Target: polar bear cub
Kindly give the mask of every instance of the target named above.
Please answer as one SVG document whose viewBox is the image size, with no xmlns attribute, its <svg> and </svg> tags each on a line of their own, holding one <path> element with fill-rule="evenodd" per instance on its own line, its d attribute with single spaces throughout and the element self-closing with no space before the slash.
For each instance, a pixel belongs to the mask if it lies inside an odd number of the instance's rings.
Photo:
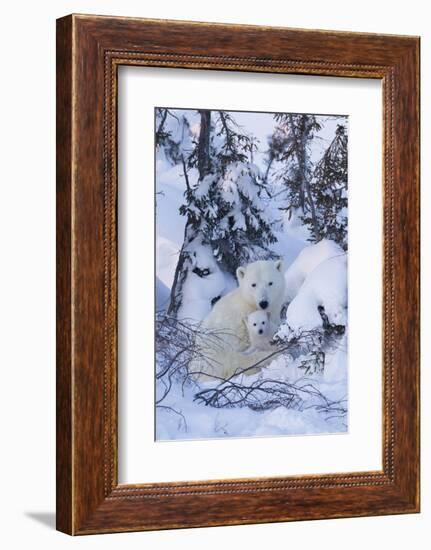
<svg viewBox="0 0 431 550">
<path fill-rule="evenodd" d="M 258 351 L 265 351 L 271 349 L 270 342 L 276 331 L 277 326 L 271 322 L 270 313 L 262 310 L 256 310 L 248 315 L 245 321 L 247 327 L 250 345 L 245 351 L 244 353 L 249 354 Z"/>
</svg>

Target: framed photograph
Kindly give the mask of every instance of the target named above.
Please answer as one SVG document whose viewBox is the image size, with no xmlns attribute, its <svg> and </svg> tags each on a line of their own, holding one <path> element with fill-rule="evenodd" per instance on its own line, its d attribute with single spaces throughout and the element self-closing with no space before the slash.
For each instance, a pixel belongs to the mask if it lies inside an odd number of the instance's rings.
<svg viewBox="0 0 431 550">
<path fill-rule="evenodd" d="M 57 528 L 68 535 L 419 512 L 419 39 L 415 37 L 108 17 L 72 15 L 57 20 Z"/>
</svg>

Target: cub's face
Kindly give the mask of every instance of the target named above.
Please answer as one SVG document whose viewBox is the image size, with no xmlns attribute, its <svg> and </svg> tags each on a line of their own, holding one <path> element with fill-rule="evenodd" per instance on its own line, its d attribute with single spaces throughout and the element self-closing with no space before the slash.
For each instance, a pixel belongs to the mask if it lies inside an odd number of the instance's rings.
<svg viewBox="0 0 431 550">
<path fill-rule="evenodd" d="M 269 320 L 270 316 L 269 313 L 261 310 L 258 310 L 248 315 L 246 322 L 249 334 L 260 336 L 269 336 L 270 330 L 270 324 Z"/>
<path fill-rule="evenodd" d="M 276 307 L 281 307 L 281 302 L 284 296 L 285 286 L 283 265 L 281 260 L 275 261 L 259 261 L 249 264 L 245 267 L 239 267 L 236 272 L 239 285 L 241 292 L 247 303 L 254 307 L 263 311 Z"/>
</svg>

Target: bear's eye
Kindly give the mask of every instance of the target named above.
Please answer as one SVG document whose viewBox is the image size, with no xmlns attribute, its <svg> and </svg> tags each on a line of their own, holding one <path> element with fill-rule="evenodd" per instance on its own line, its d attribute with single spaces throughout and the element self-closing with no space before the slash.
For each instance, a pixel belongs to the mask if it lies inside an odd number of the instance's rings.
<svg viewBox="0 0 431 550">
<path fill-rule="evenodd" d="M 256 283 L 252 283 L 251 287 L 252 285 L 252 287 L 256 287 Z"/>
<path fill-rule="evenodd" d="M 256 322 L 255 324 L 254 322 L 253 326 L 257 326 Z"/>
<path fill-rule="evenodd" d="M 271 286 L 273 285 L 273 282 L 269 282 L 268 285 Z"/>
<path fill-rule="evenodd" d="M 265 321 L 262 321 L 262 324 L 265 325 Z"/>
</svg>

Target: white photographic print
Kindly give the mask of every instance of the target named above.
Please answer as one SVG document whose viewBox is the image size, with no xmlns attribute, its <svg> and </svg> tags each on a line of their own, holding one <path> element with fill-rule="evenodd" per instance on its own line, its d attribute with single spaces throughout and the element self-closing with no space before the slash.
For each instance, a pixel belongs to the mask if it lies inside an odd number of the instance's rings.
<svg viewBox="0 0 431 550">
<path fill-rule="evenodd" d="M 335 114 L 279 113 L 157 107 L 155 111 L 156 275 L 155 364 L 156 440 L 172 440 L 341 433 L 347 432 L 347 348 L 348 324 L 347 305 L 348 197 L 348 116 Z"/>
</svg>

